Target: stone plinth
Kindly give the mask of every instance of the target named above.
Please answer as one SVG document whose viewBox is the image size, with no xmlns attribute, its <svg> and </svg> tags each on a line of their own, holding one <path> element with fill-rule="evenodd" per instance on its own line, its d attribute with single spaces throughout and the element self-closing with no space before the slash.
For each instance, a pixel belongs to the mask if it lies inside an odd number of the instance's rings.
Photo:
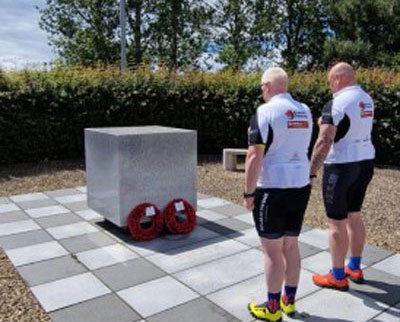
<svg viewBox="0 0 400 322">
<path fill-rule="evenodd" d="M 196 173 L 197 157 L 197 136 L 195 131 L 182 129 L 157 126 L 97 128 L 85 129 L 85 150 L 87 182 L 88 205 L 108 220 L 121 227 L 126 226 L 126 220 L 131 210 L 140 203 L 149 202 L 158 206 L 162 211 L 169 201 L 176 198 L 184 198 L 197 209 Z"/>
</svg>

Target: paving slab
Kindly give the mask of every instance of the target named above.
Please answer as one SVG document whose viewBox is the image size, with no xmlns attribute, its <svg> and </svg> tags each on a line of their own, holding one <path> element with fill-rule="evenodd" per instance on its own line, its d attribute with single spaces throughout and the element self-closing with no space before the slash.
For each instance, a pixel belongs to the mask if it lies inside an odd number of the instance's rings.
<svg viewBox="0 0 400 322">
<path fill-rule="evenodd" d="M 235 216 L 235 219 L 238 220 L 242 221 L 253 226 L 254 226 L 254 221 L 252 212 L 247 212 L 247 213 Z"/>
<path fill-rule="evenodd" d="M 18 203 L 18 206 L 23 209 L 26 210 L 39 208 L 46 207 L 50 206 L 57 205 L 57 202 L 51 199 L 41 199 L 43 200 L 38 200 L 26 201 Z"/>
<path fill-rule="evenodd" d="M 30 219 L 29 220 L 15 221 L 13 222 L 0 224 L 0 237 L 30 231 L 42 229 L 41 228 L 37 223 Z"/>
<path fill-rule="evenodd" d="M 33 231 L 25 232 L 2 237 L 0 237 L 0 246 L 4 249 L 10 249 L 24 247 L 42 243 L 54 240 L 48 233 L 42 230 L 35 230 Z"/>
<path fill-rule="evenodd" d="M 400 321 L 400 305 L 397 305 L 397 306 L 389 308 L 389 309 L 384 312 L 385 313 L 380 314 L 371 320 L 369 321 L 372 322 L 396 322 Z"/>
<path fill-rule="evenodd" d="M 52 206 L 40 207 L 38 208 L 26 210 L 26 213 L 32 217 L 33 218 L 38 218 L 55 215 L 67 213 L 71 212 L 66 208 L 60 205 L 54 205 Z"/>
<path fill-rule="evenodd" d="M 139 256 L 125 246 L 118 244 L 116 244 L 82 252 L 76 254 L 78 260 L 91 270 L 94 270 L 99 268 L 104 267 L 118 263 L 124 262 L 138 257 Z"/>
<path fill-rule="evenodd" d="M 8 204 L 13 202 L 8 198 L 6 197 L 0 197 L 0 205 L 4 204 Z"/>
<path fill-rule="evenodd" d="M 77 215 L 84 219 L 88 221 L 95 220 L 102 220 L 105 218 L 99 214 L 98 213 L 91 209 L 84 209 L 86 210 L 76 211 L 76 213 Z"/>
<path fill-rule="evenodd" d="M 218 220 L 213 222 L 209 222 L 202 224 L 202 226 L 217 233 L 221 235 L 230 235 L 234 233 L 239 233 L 240 231 L 252 228 L 252 226 L 242 221 L 237 220 L 233 218 L 226 218 L 224 219 Z"/>
<path fill-rule="evenodd" d="M 59 226 L 76 223 L 81 222 L 82 222 L 82 218 L 69 212 L 64 214 L 59 214 L 55 216 L 50 216 L 37 218 L 36 221 L 41 227 L 46 228 L 44 229 Z"/>
<path fill-rule="evenodd" d="M 396 276 L 400 277 L 400 254 L 395 254 L 371 266 L 372 267 L 379 270 L 389 273 Z"/>
<path fill-rule="evenodd" d="M 216 207 L 213 207 L 212 210 L 219 213 L 229 216 L 235 216 L 245 214 L 249 212 L 249 210 L 244 207 L 231 203 L 228 204 Z"/>
<path fill-rule="evenodd" d="M 83 321 L 83 316 L 85 322 L 132 322 L 140 320 L 140 316 L 115 294 L 108 294 L 71 306 L 52 312 L 49 316 L 53 322 L 78 322 Z"/>
<path fill-rule="evenodd" d="M 31 201 L 42 200 L 49 199 L 49 197 L 45 195 L 46 194 L 39 192 L 41 193 L 34 193 L 17 195 L 10 197 L 11 200 L 16 203 Z"/>
<path fill-rule="evenodd" d="M 80 201 L 68 203 L 63 204 L 65 207 L 74 212 L 75 212 L 88 209 L 88 205 L 86 200 L 84 201 Z"/>
<path fill-rule="evenodd" d="M 211 210 L 205 209 L 202 210 L 197 212 L 197 223 L 200 224 L 210 221 L 216 221 L 222 219 L 227 218 L 226 216 Z"/>
<path fill-rule="evenodd" d="M 198 206 L 199 206 L 206 209 L 213 208 L 230 204 L 232 203 L 228 201 L 220 198 L 212 197 L 210 198 L 202 199 L 198 200 Z"/>
<path fill-rule="evenodd" d="M 229 313 L 206 299 L 200 298 L 189 302 L 160 313 L 146 319 L 150 322 L 164 322 L 179 321 L 202 322 L 206 321 L 219 322 L 241 322 L 239 320 Z"/>
<path fill-rule="evenodd" d="M 73 188 L 69 188 L 67 189 L 62 189 L 50 191 L 45 191 L 44 193 L 49 196 L 53 198 L 60 197 L 68 196 L 72 195 L 76 195 L 83 192 Z"/>
<path fill-rule="evenodd" d="M 83 193 L 87 193 L 87 187 L 85 186 L 79 186 L 81 187 L 77 187 L 76 189 L 81 192 Z"/>
<path fill-rule="evenodd" d="M 257 232 L 254 227 L 249 229 L 243 230 L 239 233 L 241 234 L 235 233 L 227 236 L 227 238 L 231 238 L 237 241 L 250 246 L 253 247 L 260 247 L 261 245 L 260 237 L 259 237 Z"/>
<path fill-rule="evenodd" d="M 328 233 L 329 232 L 318 229 L 312 229 L 302 233 L 299 237 L 299 241 L 312 245 L 312 246 L 324 249 L 329 249 L 329 244 Z"/>
<path fill-rule="evenodd" d="M 255 249 L 250 250 L 246 251 L 208 263 L 174 274 L 175 277 L 198 292 L 203 295 L 211 293 L 228 286 L 250 278 L 263 273 L 262 252 Z"/>
<path fill-rule="evenodd" d="M 117 294 L 135 310 L 144 317 L 150 316 L 171 308 L 199 297 L 200 296 L 181 283 L 169 276 L 154 280 L 117 292 Z"/>
<path fill-rule="evenodd" d="M 301 242 L 298 242 L 300 254 L 301 259 L 304 259 L 308 257 L 324 251 L 323 249 Z"/>
<path fill-rule="evenodd" d="M 60 197 L 55 197 L 54 199 L 58 202 L 62 204 L 66 204 L 71 203 L 85 201 L 87 200 L 87 198 L 86 194 L 80 193 L 79 194 L 62 196 Z"/>
<path fill-rule="evenodd" d="M 7 223 L 11 222 L 16 221 L 28 220 L 29 218 L 23 211 L 17 210 L 18 211 L 14 211 L 2 213 L 0 215 L 0 224 Z"/>
<path fill-rule="evenodd" d="M 163 254 L 158 254 L 147 257 L 148 260 L 154 264 L 160 267 L 166 272 L 171 273 L 183 270 L 195 266 L 239 252 L 243 251 L 249 248 L 249 247 L 235 241 L 221 238 L 219 240 L 212 244 L 205 242 L 187 246 L 178 250 L 171 250 Z"/>
<path fill-rule="evenodd" d="M 117 243 L 117 241 L 106 234 L 102 232 L 96 232 L 87 234 L 73 237 L 62 239 L 59 241 L 63 246 L 65 248 L 70 252 L 74 254 L 92 249 L 99 248 L 105 246 L 111 245 Z"/>
<path fill-rule="evenodd" d="M 22 210 L 16 204 L 10 203 L 6 203 L 4 204 L 0 204 L 0 214 L 6 213 L 8 212 Z"/>
<path fill-rule="evenodd" d="M 60 239 L 72 237 L 91 233 L 99 231 L 98 230 L 98 229 L 92 225 L 86 222 L 80 222 L 78 223 L 72 224 L 54 227 L 46 229 L 48 233 L 54 237 L 56 239 Z"/>
<path fill-rule="evenodd" d="M 63 279 L 32 287 L 31 290 L 38 300 L 46 312 L 50 312 L 97 297 L 107 294 L 112 291 L 108 288 L 91 273 L 88 272 Z"/>
<path fill-rule="evenodd" d="M 211 197 L 212 196 L 210 196 L 206 194 L 201 193 L 197 193 L 197 198 L 198 200 L 203 199 L 207 199 Z"/>
<path fill-rule="evenodd" d="M 376 247 L 375 246 L 365 245 L 364 248 L 362 256 L 362 262 L 367 266 L 373 265 L 374 264 L 390 256 L 396 254 L 392 251 L 391 251 Z"/>
<path fill-rule="evenodd" d="M 143 258 L 139 258 L 110 266 L 98 269 L 93 272 L 98 278 L 104 282 L 104 284 L 114 291 L 118 291 L 124 289 L 155 279 L 157 279 L 166 275 L 166 273 L 159 268 Z"/>
<path fill-rule="evenodd" d="M 79 274 L 83 273 L 88 270 L 82 265 L 74 258 L 70 255 L 65 256 L 36 263 L 19 267 L 16 268 L 18 272 L 22 277 L 28 286 L 34 286 Z"/>
<path fill-rule="evenodd" d="M 37 262 L 44 260 L 50 259 L 63 256 L 68 255 L 68 253 L 60 244 L 55 241 L 52 241 L 44 243 L 28 246 L 7 250 L 6 252 L 9 258 L 14 265 L 15 266 L 19 266 Z"/>
</svg>

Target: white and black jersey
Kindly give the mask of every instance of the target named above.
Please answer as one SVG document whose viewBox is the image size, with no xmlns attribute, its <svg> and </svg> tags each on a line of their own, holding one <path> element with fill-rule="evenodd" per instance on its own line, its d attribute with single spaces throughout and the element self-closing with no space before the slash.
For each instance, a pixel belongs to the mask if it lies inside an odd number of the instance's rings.
<svg viewBox="0 0 400 322">
<path fill-rule="evenodd" d="M 337 126 L 337 132 L 333 143 L 325 161 L 326 164 L 343 163 L 347 163 L 365 160 L 372 160 L 375 156 L 375 150 L 371 140 L 371 134 L 373 125 L 374 109 L 374 105 L 370 96 L 359 86 L 349 86 L 334 94 L 334 98 L 324 106 L 322 113 L 322 124 L 331 124 Z"/>
<path fill-rule="evenodd" d="M 310 110 L 306 105 L 294 100 L 289 93 L 283 93 L 275 96 L 267 103 L 260 106 L 251 120 L 249 131 L 249 145 L 261 145 L 265 146 L 265 154 L 262 169 L 257 184 L 257 188 L 296 188 L 303 187 L 309 184 L 309 166 L 308 151 L 312 133 L 312 118 Z"/>
</svg>

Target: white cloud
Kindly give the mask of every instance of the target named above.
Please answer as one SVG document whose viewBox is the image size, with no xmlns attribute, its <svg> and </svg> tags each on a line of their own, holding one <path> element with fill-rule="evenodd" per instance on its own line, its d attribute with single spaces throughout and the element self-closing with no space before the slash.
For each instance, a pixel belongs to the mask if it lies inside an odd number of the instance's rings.
<svg viewBox="0 0 400 322">
<path fill-rule="evenodd" d="M 35 6 L 43 7 L 45 4 L 45 0 L 38 0 L 34 1 L 28 0 L 0 0 L 0 66 L 4 68 L 19 68 L 29 66 L 35 66 L 43 64 L 45 62 L 49 62 L 56 56 L 48 44 L 46 33 L 39 28 L 39 13 Z"/>
</svg>

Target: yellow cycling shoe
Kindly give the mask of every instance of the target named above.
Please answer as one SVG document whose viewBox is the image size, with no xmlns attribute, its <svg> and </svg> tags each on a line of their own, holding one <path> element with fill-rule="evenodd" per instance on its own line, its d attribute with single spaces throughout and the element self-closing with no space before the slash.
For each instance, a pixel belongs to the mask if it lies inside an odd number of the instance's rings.
<svg viewBox="0 0 400 322">
<path fill-rule="evenodd" d="M 276 322 L 281 321 L 281 311 L 279 308 L 273 313 L 271 313 L 266 303 L 264 303 L 257 305 L 253 302 L 248 303 L 248 308 L 253 317 L 263 320 L 271 322 Z"/>
<path fill-rule="evenodd" d="M 291 316 L 295 314 L 296 308 L 294 303 L 288 303 L 288 300 L 285 294 L 281 299 L 280 301 L 281 309 L 286 315 Z"/>
</svg>

